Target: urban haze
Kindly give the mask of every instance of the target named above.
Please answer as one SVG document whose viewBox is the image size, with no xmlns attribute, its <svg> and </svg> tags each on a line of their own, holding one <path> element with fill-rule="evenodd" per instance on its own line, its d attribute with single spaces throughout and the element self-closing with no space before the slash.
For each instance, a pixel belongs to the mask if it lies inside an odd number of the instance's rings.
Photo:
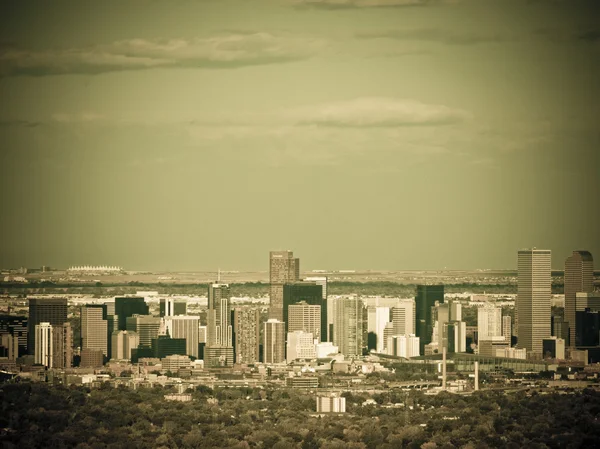
<svg viewBox="0 0 600 449">
<path fill-rule="evenodd" d="M 590 0 L 249 0 L 51 2 L 33 1 L 0 4 L 0 289 L 0 444 L 2 448 L 284 448 L 313 449 L 600 448 L 600 292 L 598 208 L 600 191 L 600 3 Z"/>
</svg>

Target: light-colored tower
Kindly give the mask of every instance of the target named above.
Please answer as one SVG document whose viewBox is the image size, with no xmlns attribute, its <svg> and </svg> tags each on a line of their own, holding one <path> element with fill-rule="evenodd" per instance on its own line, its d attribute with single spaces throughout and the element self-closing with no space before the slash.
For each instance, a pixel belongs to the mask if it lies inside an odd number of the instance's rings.
<svg viewBox="0 0 600 449">
<path fill-rule="evenodd" d="M 92 349 L 101 350 L 106 357 L 108 354 L 108 331 L 107 310 L 106 305 L 86 305 L 81 307 L 80 317 L 81 323 L 81 349 Z"/>
<path fill-rule="evenodd" d="M 270 295 L 269 318 L 283 320 L 283 284 L 297 282 L 299 279 L 299 259 L 293 257 L 293 251 L 270 251 Z"/>
<path fill-rule="evenodd" d="M 347 357 L 360 357 L 362 354 L 362 344 L 363 324 L 362 315 L 363 303 L 357 296 L 351 297 L 341 297 L 336 299 L 336 315 L 334 323 L 334 345 L 338 346 L 340 353 Z"/>
<path fill-rule="evenodd" d="M 310 360 L 316 358 L 315 342 L 313 334 L 299 330 L 292 332 L 288 332 L 287 337 L 287 353 L 286 358 L 288 364 L 297 359 L 305 359 Z"/>
<path fill-rule="evenodd" d="M 490 304 L 477 308 L 477 322 L 478 338 L 482 338 L 498 336 L 502 336 L 502 312 L 501 308 Z"/>
<path fill-rule="evenodd" d="M 367 332 L 375 334 L 377 339 L 375 351 L 380 353 L 384 352 L 385 343 L 384 340 L 384 331 L 387 324 L 390 320 L 390 311 L 389 307 L 375 307 L 371 306 L 367 308 Z"/>
<path fill-rule="evenodd" d="M 285 323 L 275 319 L 269 319 L 264 324 L 264 331 L 263 335 L 264 339 L 263 351 L 264 358 L 264 362 L 268 364 L 285 362 Z"/>
<path fill-rule="evenodd" d="M 228 284 L 218 283 L 209 284 L 208 295 L 207 326 L 207 347 L 218 346 L 232 347 L 232 330 L 230 314 L 230 290 Z"/>
<path fill-rule="evenodd" d="M 259 353 L 260 315 L 259 308 L 239 307 L 234 309 L 233 314 L 233 328 L 235 355 L 235 362 L 239 364 L 254 364 L 259 362 Z"/>
<path fill-rule="evenodd" d="M 502 334 L 505 338 L 506 341 L 509 345 L 509 347 L 511 343 L 512 331 L 512 322 L 510 314 L 502 317 Z"/>
<path fill-rule="evenodd" d="M 321 306 L 308 304 L 303 301 L 299 303 L 288 306 L 288 334 L 297 331 L 302 331 L 310 333 L 318 339 L 321 332 Z"/>
<path fill-rule="evenodd" d="M 166 329 L 171 338 L 186 338 L 186 355 L 198 358 L 199 336 L 199 316 L 178 315 L 180 316 L 169 316 L 164 318 Z"/>
<path fill-rule="evenodd" d="M 158 337 L 160 326 L 160 318 L 148 315 L 135 315 L 126 318 L 126 326 L 128 331 L 137 333 L 139 337 L 139 346 L 150 348 L 152 345 L 152 340 Z"/>
<path fill-rule="evenodd" d="M 137 348 L 139 344 L 139 337 L 136 332 L 124 331 L 114 331 L 112 337 L 112 347 L 113 359 L 120 360 L 131 360 L 131 350 Z"/>
<path fill-rule="evenodd" d="M 534 249 L 518 250 L 518 290 L 517 303 L 518 325 L 518 347 L 526 349 L 538 358 L 542 356 L 542 340 L 550 336 L 551 332 L 550 322 L 551 318 L 551 250 Z"/>
<path fill-rule="evenodd" d="M 412 299 L 400 299 L 397 305 L 393 307 L 391 311 L 392 315 L 392 322 L 394 326 L 394 335 L 398 335 L 415 334 L 415 320 L 416 316 L 415 301 Z"/>
<path fill-rule="evenodd" d="M 43 365 L 49 368 L 53 366 L 53 350 L 52 327 L 49 322 L 43 322 L 35 326 L 35 346 L 34 363 Z"/>
<path fill-rule="evenodd" d="M 594 273 L 593 262 L 593 258 L 590 252 L 586 251 L 573 251 L 572 255 L 566 259 L 565 263 L 564 280 L 564 287 L 565 299 L 564 314 L 565 320 L 568 324 L 568 338 L 567 345 L 574 348 L 576 344 L 576 294 L 579 292 L 584 293 L 593 292 L 594 288 L 593 281 Z"/>
</svg>

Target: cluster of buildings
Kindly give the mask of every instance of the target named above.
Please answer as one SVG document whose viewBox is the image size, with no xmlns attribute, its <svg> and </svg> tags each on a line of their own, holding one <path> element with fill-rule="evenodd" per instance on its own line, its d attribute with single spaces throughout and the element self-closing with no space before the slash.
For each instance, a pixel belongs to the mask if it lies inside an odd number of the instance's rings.
<svg viewBox="0 0 600 449">
<path fill-rule="evenodd" d="M 600 350 L 600 293 L 593 290 L 593 258 L 588 251 L 576 251 L 565 262 L 565 315 L 551 315 L 551 252 L 534 248 L 518 251 L 518 290 L 514 319 L 495 303 L 483 301 L 477 308 L 477 329 L 469 328 L 463 318 L 461 301 L 455 298 L 445 298 L 443 285 L 417 285 L 414 298 L 361 298 L 356 295 L 328 296 L 326 276 L 300 278 L 300 262 L 291 251 L 274 251 L 270 253 L 270 301 L 267 319 L 263 320 L 259 309 L 251 306 L 231 306 L 230 285 L 218 279 L 208 286 L 206 315 L 187 315 L 187 300 L 169 297 L 160 298 L 159 315 L 152 315 L 144 297 L 126 296 L 101 304 L 84 304 L 80 310 L 80 341 L 74 341 L 73 330 L 67 318 L 67 300 L 63 298 L 29 298 L 29 317 L 0 316 L 0 365 L 11 367 L 26 355 L 27 364 L 52 368 L 70 368 L 74 364 L 83 368 L 101 367 L 109 361 L 135 363 L 142 359 L 161 359 L 163 371 L 174 372 L 194 366 L 204 368 L 230 368 L 236 365 L 282 365 L 311 360 L 356 360 L 371 352 L 404 359 L 422 358 L 438 354 L 474 352 L 480 356 L 514 359 L 564 359 L 568 357 L 588 358 L 588 351 L 595 355 Z M 87 272 L 91 267 L 73 267 Z M 98 267 L 111 270 L 119 267 Z M 474 344 L 470 347 L 468 334 Z"/>
</svg>

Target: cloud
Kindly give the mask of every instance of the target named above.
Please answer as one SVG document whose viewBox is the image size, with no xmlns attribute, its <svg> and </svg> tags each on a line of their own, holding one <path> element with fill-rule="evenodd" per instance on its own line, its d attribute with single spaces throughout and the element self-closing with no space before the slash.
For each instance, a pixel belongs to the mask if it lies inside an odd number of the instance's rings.
<svg viewBox="0 0 600 449">
<path fill-rule="evenodd" d="M 342 127 L 365 128 L 445 125 L 460 123 L 470 118 L 470 114 L 464 110 L 455 109 L 442 105 L 434 105 L 422 103 L 414 100 L 399 99 L 383 97 L 362 97 L 350 100 L 300 108 L 290 111 L 286 114 L 289 118 L 293 119 L 297 125 L 310 125 L 330 127 Z"/>
<path fill-rule="evenodd" d="M 401 7 L 423 6 L 432 4 L 449 3 L 458 3 L 460 0 L 291 0 L 294 5 L 301 7 L 307 7 L 333 10 L 338 9 L 372 8 Z"/>
<path fill-rule="evenodd" d="M 482 34 L 478 33 L 455 32 L 441 29 L 429 29 L 424 28 L 418 29 L 391 30 L 373 33 L 365 33 L 354 35 L 360 39 L 382 39 L 405 40 L 411 40 L 437 42 L 452 45 L 470 45 L 482 43 L 486 43 L 501 42 L 509 40 L 508 38 L 499 34 L 489 33 Z"/>
<path fill-rule="evenodd" d="M 0 127 L 21 127 L 32 128 L 40 126 L 43 123 L 36 121 L 27 120 L 19 119 L 0 119 Z"/>
<path fill-rule="evenodd" d="M 222 34 L 202 38 L 157 40 L 135 39 L 114 42 L 110 44 L 82 48 L 60 49 L 41 51 L 30 51 L 7 46 L 0 52 L 0 76 L 23 75 L 38 76 L 68 74 L 95 74 L 115 71 L 170 67 L 218 69 L 289 62 L 309 58 L 322 42 L 317 40 L 258 32 L 253 32 Z"/>
</svg>

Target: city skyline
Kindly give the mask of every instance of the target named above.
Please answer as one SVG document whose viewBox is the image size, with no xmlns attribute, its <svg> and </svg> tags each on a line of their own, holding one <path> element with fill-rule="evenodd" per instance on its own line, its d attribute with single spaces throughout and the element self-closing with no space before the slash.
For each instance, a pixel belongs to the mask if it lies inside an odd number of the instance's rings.
<svg viewBox="0 0 600 449">
<path fill-rule="evenodd" d="M 293 248 L 302 255 L 304 267 L 403 270 L 514 268 L 514 248 L 534 246 L 553 249 L 556 269 L 575 248 L 600 254 L 596 200 L 599 195 L 598 106 L 600 100 L 597 1 L 390 0 L 243 0 L 124 3 L 115 0 L 88 5 L 57 1 L 50 10 L 43 2 L 0 4 L 0 163 L 4 169 L 0 187 L 4 193 L 0 267 L 68 266 L 81 263 L 116 264 L 141 270 L 164 271 L 198 270 L 234 264 L 237 270 L 264 269 L 264 249 Z"/>
</svg>

